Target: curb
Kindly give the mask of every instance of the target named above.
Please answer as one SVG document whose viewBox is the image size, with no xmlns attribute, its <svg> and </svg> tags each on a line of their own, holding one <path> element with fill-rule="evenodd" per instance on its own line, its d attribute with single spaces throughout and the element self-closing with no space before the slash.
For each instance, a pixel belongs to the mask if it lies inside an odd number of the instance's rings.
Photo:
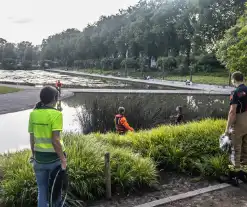
<svg viewBox="0 0 247 207">
<path fill-rule="evenodd" d="M 210 192 L 215 191 L 229 187 L 231 187 L 231 185 L 224 183 L 225 184 L 220 184 L 207 187 L 203 188 L 193 191 L 189 191 L 189 192 L 176 195 L 161 199 L 150 202 L 135 206 L 133 207 L 154 207 L 166 204 L 171 203 L 175 201 L 177 201 L 189 198 L 206 193 Z"/>
</svg>

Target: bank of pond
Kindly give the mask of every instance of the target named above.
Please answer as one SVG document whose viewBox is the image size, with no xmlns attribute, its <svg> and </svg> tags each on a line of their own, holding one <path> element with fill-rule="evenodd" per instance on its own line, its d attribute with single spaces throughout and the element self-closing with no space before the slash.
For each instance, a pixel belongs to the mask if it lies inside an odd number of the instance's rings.
<svg viewBox="0 0 247 207">
<path fill-rule="evenodd" d="M 159 169 L 163 169 L 166 171 L 173 171 L 192 174 L 204 177 L 215 177 L 222 173 L 227 171 L 228 157 L 219 150 L 219 136 L 224 130 L 226 121 L 219 119 L 207 119 L 197 122 L 192 122 L 179 126 L 165 125 L 149 130 L 145 130 L 134 133 L 129 133 L 124 136 L 120 136 L 114 133 L 101 134 L 99 133 L 94 133 L 87 135 L 68 133 L 63 134 L 66 146 L 66 151 L 68 155 L 68 169 L 70 184 L 68 201 L 77 199 L 85 201 L 102 198 L 105 194 L 104 156 L 106 152 L 110 153 L 111 178 L 113 195 L 117 193 L 128 193 L 144 189 L 151 188 L 157 184 L 159 180 Z M 30 153 L 28 149 L 10 154 L 6 154 L 0 157 L 1 180 L 0 201 L 10 206 L 31 206 L 35 205 L 37 196 L 37 191 L 35 179 L 31 164 L 29 163 Z"/>
</svg>

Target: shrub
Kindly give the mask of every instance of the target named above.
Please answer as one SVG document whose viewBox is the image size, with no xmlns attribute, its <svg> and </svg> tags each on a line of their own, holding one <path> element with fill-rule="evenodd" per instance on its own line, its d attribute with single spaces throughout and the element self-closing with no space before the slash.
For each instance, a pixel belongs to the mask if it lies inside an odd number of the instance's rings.
<svg viewBox="0 0 247 207">
<path fill-rule="evenodd" d="M 24 60 L 26 61 L 23 61 L 22 66 L 23 64 L 24 69 L 32 69 L 32 61 Z"/>
<path fill-rule="evenodd" d="M 116 96 L 109 96 L 101 97 L 95 96 L 92 98 L 88 98 L 84 107 L 87 110 L 81 110 L 77 115 L 81 125 L 83 128 L 83 133 L 86 134 L 93 132 L 99 132 L 103 133 L 115 130 L 114 120 L 114 114 L 116 114 L 118 107 L 124 104 L 126 111 L 126 115 L 129 123 L 136 129 L 145 129 L 154 127 L 161 123 L 163 123 L 168 120 L 169 115 L 167 112 L 167 108 L 162 107 L 162 106 L 154 108 L 153 105 L 155 102 L 152 96 L 147 100 L 143 100 L 142 96 L 128 97 L 120 98 Z M 111 102 L 114 98 L 115 102 Z"/>
<path fill-rule="evenodd" d="M 16 68 L 16 60 L 12 58 L 4 58 L 2 61 L 2 68 L 6 70 L 15 70 Z"/>
<path fill-rule="evenodd" d="M 177 64 L 176 59 L 174 57 L 170 56 L 168 57 L 159 57 L 157 61 L 158 67 L 162 68 L 163 71 L 170 71 L 170 72 L 174 70 L 176 68 Z"/>
<path fill-rule="evenodd" d="M 192 122 L 184 125 L 176 126 L 162 126 L 149 131 L 145 130 L 138 133 L 129 133 L 125 136 L 117 136 L 111 133 L 106 135 L 98 134 L 90 135 L 107 143 L 120 147 L 130 147 L 136 152 L 140 153 L 144 156 L 150 156 L 155 160 L 157 164 L 163 167 L 184 172 L 193 172 L 202 175 L 213 175 L 218 174 L 226 169 L 227 157 L 220 152 L 218 144 L 218 138 L 223 131 L 225 126 L 225 120 L 214 120 L 208 119 L 200 122 Z M 205 161 L 205 157 L 210 157 L 206 163 Z M 202 165 L 205 169 L 202 171 Z"/>
<path fill-rule="evenodd" d="M 202 55 L 194 57 L 194 60 L 192 60 L 194 67 L 195 72 L 213 72 L 215 68 L 216 69 L 222 68 L 221 64 L 220 63 L 216 58 L 214 54 L 209 54 L 211 53 L 203 55 Z"/>
<path fill-rule="evenodd" d="M 100 197 L 104 194 L 104 153 L 108 150 L 111 154 L 112 184 L 113 192 L 128 192 L 137 187 L 150 186 L 156 182 L 156 175 L 155 165 L 151 158 L 161 167 L 165 167 L 166 170 L 174 170 L 182 172 L 195 173 L 202 176 L 217 176 L 227 171 L 228 157 L 219 150 L 218 138 L 223 131 L 225 126 L 225 120 L 216 120 L 208 119 L 200 122 L 192 122 L 184 125 L 176 126 L 163 126 L 150 130 L 146 130 L 135 133 L 129 133 L 124 136 L 120 136 L 113 133 L 103 134 L 98 133 L 87 135 L 65 134 L 64 137 L 69 157 L 69 169 L 70 182 L 69 201 L 73 202 L 72 198 L 89 199 Z M 35 181 L 32 169 L 28 161 L 30 154 L 29 150 L 8 155 L 0 157 L 0 165 L 3 172 L 3 178 L 1 183 L 0 200 L 13 206 L 17 206 L 21 204 L 24 206 L 29 206 L 35 202 L 37 193 Z"/>
<path fill-rule="evenodd" d="M 89 199 L 94 199 L 101 196 L 105 193 L 104 182 L 104 153 L 108 150 L 111 154 L 112 182 L 113 189 L 117 189 L 123 192 L 128 192 L 137 187 L 149 186 L 156 182 L 156 170 L 155 165 L 150 158 L 144 158 L 140 155 L 133 153 L 130 149 L 115 147 L 109 144 L 104 144 L 91 137 L 82 137 L 81 135 L 71 134 L 65 134 L 64 137 L 67 148 L 66 151 L 68 155 L 68 169 L 70 181 L 69 199 L 68 200 L 72 202 L 73 198 L 79 198 L 84 200 Z M 32 168 L 28 161 L 31 153 L 27 150 L 13 154 L 6 155 L 0 158 L 0 165 L 3 172 L 3 178 L 1 183 L 0 200 L 12 206 L 30 206 L 35 204 L 37 193 L 35 180 Z"/>
<path fill-rule="evenodd" d="M 125 61 L 127 65 L 127 68 L 131 68 L 135 69 L 140 67 L 138 63 L 138 61 L 133 58 L 128 58 L 123 60 L 122 60 L 121 64 L 121 68 L 125 68 Z"/>
</svg>

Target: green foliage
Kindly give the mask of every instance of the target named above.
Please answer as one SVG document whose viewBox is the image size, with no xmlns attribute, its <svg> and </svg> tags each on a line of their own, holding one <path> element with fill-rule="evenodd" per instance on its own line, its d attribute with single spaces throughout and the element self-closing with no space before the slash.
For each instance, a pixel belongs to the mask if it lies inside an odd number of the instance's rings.
<svg viewBox="0 0 247 207">
<path fill-rule="evenodd" d="M 0 94 L 4 94 L 8 93 L 17 92 L 21 90 L 17 88 L 13 88 L 4 86 L 0 86 Z"/>
<path fill-rule="evenodd" d="M 140 53 L 144 55 L 149 59 L 153 56 L 156 57 L 166 57 L 170 56 L 177 57 L 180 55 L 186 56 L 186 61 L 177 65 L 183 64 L 184 68 L 183 71 L 188 72 L 189 60 L 191 54 L 199 56 L 207 51 L 213 51 L 215 41 L 223 37 L 224 31 L 234 25 L 236 20 L 243 12 L 242 1 L 218 0 L 191 1 L 187 0 L 161 1 L 149 1 L 143 0 L 125 10 L 120 10 L 118 14 L 107 16 L 101 16 L 97 22 L 90 24 L 81 32 L 76 29 L 69 29 L 60 33 L 52 35 L 43 41 L 42 45 L 42 59 L 60 60 L 64 66 L 72 63 L 76 60 L 102 60 L 105 64 L 102 68 L 119 68 L 111 65 L 110 57 L 125 57 L 127 49 L 128 51 L 128 57 L 136 59 L 140 57 Z M 173 60 L 169 59 L 168 61 L 169 70 L 174 70 Z M 150 63 L 147 63 L 148 67 L 150 67 Z"/>
<path fill-rule="evenodd" d="M 16 60 L 12 58 L 4 58 L 2 61 L 2 65 L 3 69 L 8 70 L 12 70 L 16 69 Z"/>
<path fill-rule="evenodd" d="M 31 69 L 32 67 L 32 61 L 25 60 L 25 62 L 24 60 L 22 64 L 25 69 Z"/>
<path fill-rule="evenodd" d="M 82 137 L 82 135 L 72 134 L 65 134 L 64 136 L 66 147 L 66 151 L 69 156 L 68 163 L 69 168 L 68 169 L 70 182 L 69 197 L 68 199 L 78 198 L 83 200 L 99 198 L 103 196 L 105 192 L 104 181 L 104 152 L 110 152 L 111 156 L 112 186 L 115 194 L 117 189 L 123 192 L 128 192 L 134 190 L 134 188 L 140 188 L 144 186 L 150 186 L 156 183 L 156 166 L 150 158 L 144 158 L 128 149 L 115 147 L 109 144 L 104 144 L 91 137 Z M 36 203 L 37 192 L 34 173 L 31 166 L 28 161 L 30 157 L 30 151 L 24 151 L 11 154 L 0 157 L 0 168 L 3 173 L 3 178 L 1 182 L 0 200 L 12 206 L 31 206 Z"/>
<path fill-rule="evenodd" d="M 226 171 L 228 161 L 226 156 L 220 152 L 219 147 L 218 138 L 224 130 L 225 124 L 225 120 L 212 120 L 208 119 L 200 122 L 194 122 L 179 126 L 163 126 L 147 131 L 142 131 L 138 133 L 130 133 L 125 136 L 117 136 L 114 134 L 105 134 L 107 135 L 96 134 L 91 136 L 110 144 L 120 147 L 128 147 L 141 154 L 153 158 L 156 162 L 156 163 L 168 169 L 173 169 L 184 172 L 194 172 L 206 176 L 214 176 Z M 208 161 L 205 157 L 209 157 Z"/>
<path fill-rule="evenodd" d="M 247 22 L 246 24 L 247 17 L 246 13 L 241 17 L 240 17 L 236 25 L 229 29 L 226 33 L 223 39 L 218 42 L 217 45 L 217 54 L 216 52 L 217 57 L 231 72 L 238 71 L 242 71 L 245 75 L 247 74 L 246 65 L 247 61 L 246 54 L 247 45 L 246 47 L 247 37 Z"/>
<path fill-rule="evenodd" d="M 215 72 L 215 69 L 219 70 L 219 69 L 223 67 L 219 61 L 217 59 L 213 53 L 209 53 L 207 54 L 203 54 L 199 56 L 194 57 L 194 59 L 192 59 L 193 66 L 193 70 L 196 72 Z"/>
<path fill-rule="evenodd" d="M 164 167 L 167 171 L 172 169 L 177 171 L 197 174 L 203 176 L 211 176 L 216 177 L 223 173 L 227 172 L 228 157 L 219 150 L 218 136 L 223 132 L 226 122 L 223 120 L 214 120 L 208 119 L 203 121 L 190 123 L 178 126 L 161 126 L 148 131 L 146 130 L 135 133 L 131 132 L 123 136 L 112 133 L 104 134 L 97 133 L 88 135 L 68 134 L 63 135 L 66 146 L 66 150 L 69 156 L 68 163 L 70 180 L 69 201 L 73 201 L 74 198 L 83 200 L 99 198 L 104 195 L 105 191 L 104 184 L 104 153 L 108 151 L 111 155 L 112 187 L 114 193 L 129 192 L 137 188 L 141 188 L 144 186 L 150 187 L 157 182 L 157 176 L 156 167 L 153 161 L 159 166 Z M 12 206 L 30 206 L 35 204 L 36 200 L 37 192 L 35 180 L 32 168 L 28 162 L 30 155 L 30 151 L 24 151 L 6 155 L 0 157 L 0 169 L 3 175 L 1 183 L 0 200 Z"/>
<path fill-rule="evenodd" d="M 133 58 L 129 58 L 122 60 L 121 64 L 121 68 L 125 68 L 125 62 L 127 67 L 128 68 L 133 68 L 134 69 L 139 68 L 139 66 L 138 61 Z"/>
<path fill-rule="evenodd" d="M 171 56 L 167 57 L 159 57 L 157 60 L 158 67 L 162 68 L 163 71 L 167 71 L 166 70 L 171 72 L 172 71 L 177 67 L 177 62 L 175 58 Z"/>
</svg>

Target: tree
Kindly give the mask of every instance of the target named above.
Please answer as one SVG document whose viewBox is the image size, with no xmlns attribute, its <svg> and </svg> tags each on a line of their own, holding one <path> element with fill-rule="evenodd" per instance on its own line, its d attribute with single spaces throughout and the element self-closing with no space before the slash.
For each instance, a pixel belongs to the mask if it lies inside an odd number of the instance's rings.
<svg viewBox="0 0 247 207">
<path fill-rule="evenodd" d="M 238 21 L 236 25 L 229 29 L 226 33 L 223 39 L 218 42 L 217 47 L 217 58 L 232 72 L 237 70 L 241 71 L 246 74 L 247 74 L 246 64 L 247 62 L 247 30 L 247 17 L 246 12 Z"/>
</svg>

